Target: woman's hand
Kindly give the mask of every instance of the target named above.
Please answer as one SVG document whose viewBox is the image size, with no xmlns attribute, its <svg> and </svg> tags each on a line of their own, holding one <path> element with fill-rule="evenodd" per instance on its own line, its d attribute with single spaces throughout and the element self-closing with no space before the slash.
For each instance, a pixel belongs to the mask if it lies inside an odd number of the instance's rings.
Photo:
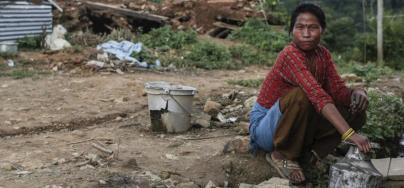
<svg viewBox="0 0 404 188">
<path fill-rule="evenodd" d="M 364 90 L 360 89 L 355 89 L 352 93 L 351 97 L 351 101 L 350 110 L 352 114 L 365 111 L 367 108 L 369 103 L 368 101 L 368 97 Z"/>
<path fill-rule="evenodd" d="M 359 149 L 361 151 L 365 153 L 369 152 L 371 148 L 371 146 L 369 141 L 366 137 L 356 133 L 354 133 L 350 138 L 349 140 L 353 142 Z"/>
</svg>

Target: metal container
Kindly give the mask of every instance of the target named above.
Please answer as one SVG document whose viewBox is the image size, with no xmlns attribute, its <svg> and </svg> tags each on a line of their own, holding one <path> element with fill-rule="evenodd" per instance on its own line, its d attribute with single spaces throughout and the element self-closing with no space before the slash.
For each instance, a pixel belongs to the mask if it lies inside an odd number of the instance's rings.
<svg viewBox="0 0 404 188">
<path fill-rule="evenodd" d="M 18 50 L 17 43 L 12 41 L 3 41 L 5 42 L 0 42 L 0 53 L 14 54 L 18 52 Z"/>
<path fill-rule="evenodd" d="M 191 127 L 190 122 L 192 107 L 193 98 L 196 92 L 196 88 L 190 87 L 189 86 L 175 85 L 165 82 L 149 82 L 145 84 L 145 90 L 148 95 L 148 105 L 150 114 L 151 122 L 151 131 L 165 131 L 169 133 L 175 133 L 187 131 Z"/>
</svg>

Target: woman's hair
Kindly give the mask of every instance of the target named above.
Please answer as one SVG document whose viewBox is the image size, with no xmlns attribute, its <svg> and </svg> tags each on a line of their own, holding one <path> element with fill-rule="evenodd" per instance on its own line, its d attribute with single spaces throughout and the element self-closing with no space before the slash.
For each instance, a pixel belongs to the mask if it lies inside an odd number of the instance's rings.
<svg viewBox="0 0 404 188">
<path fill-rule="evenodd" d="M 314 15 L 318 20 L 323 30 L 326 28 L 326 20 L 325 15 L 323 11 L 319 6 L 309 3 L 303 3 L 296 7 L 292 14 L 291 19 L 289 30 L 289 35 L 293 30 L 293 28 L 295 24 L 297 17 L 302 13 L 310 13 Z"/>
</svg>

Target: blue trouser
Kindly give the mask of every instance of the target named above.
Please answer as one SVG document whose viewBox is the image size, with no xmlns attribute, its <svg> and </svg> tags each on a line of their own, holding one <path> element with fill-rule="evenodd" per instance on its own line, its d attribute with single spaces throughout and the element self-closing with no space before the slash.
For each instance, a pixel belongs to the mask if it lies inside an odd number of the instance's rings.
<svg viewBox="0 0 404 188">
<path fill-rule="evenodd" d="M 249 129 L 250 135 L 250 142 L 251 148 L 254 153 L 259 149 L 269 152 L 273 151 L 273 138 L 277 127 L 279 123 L 279 120 L 282 115 L 280 108 L 279 100 L 278 99 L 274 105 L 271 108 L 267 109 L 256 102 L 254 105 L 250 114 L 250 125 Z"/>
</svg>

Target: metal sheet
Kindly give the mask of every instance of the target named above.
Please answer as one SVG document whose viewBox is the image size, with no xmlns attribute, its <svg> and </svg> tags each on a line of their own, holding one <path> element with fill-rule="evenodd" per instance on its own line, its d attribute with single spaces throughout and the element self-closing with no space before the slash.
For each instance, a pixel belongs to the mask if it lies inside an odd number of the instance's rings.
<svg viewBox="0 0 404 188">
<path fill-rule="evenodd" d="M 50 33 L 52 28 L 52 7 L 49 3 L 45 3 L 38 5 L 33 4 L 28 1 L 19 0 L 17 1 L 0 1 L 0 41 L 14 41 L 20 38 L 23 38 L 27 36 L 40 36 L 46 28 L 45 32 Z"/>
</svg>

